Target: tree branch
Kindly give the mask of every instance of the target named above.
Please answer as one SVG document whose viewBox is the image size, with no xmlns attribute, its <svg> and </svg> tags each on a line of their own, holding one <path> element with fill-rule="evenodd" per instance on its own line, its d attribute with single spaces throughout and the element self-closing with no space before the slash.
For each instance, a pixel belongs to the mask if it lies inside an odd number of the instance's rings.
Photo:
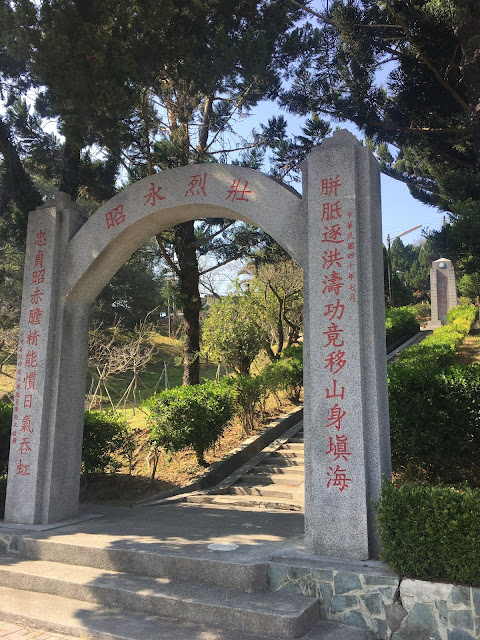
<svg viewBox="0 0 480 640">
<path fill-rule="evenodd" d="M 228 117 L 227 123 L 230 120 L 239 108 L 254 85 L 253 81 L 246 89 L 243 94 L 238 100 L 234 108 Z M 220 133 L 225 129 L 223 128 L 218 130 L 209 144 L 205 147 L 204 152 L 208 152 L 211 147 L 215 142 Z"/>
<path fill-rule="evenodd" d="M 210 242 L 216 237 L 221 234 L 234 224 L 235 224 L 235 221 L 231 221 L 216 232 L 211 234 L 208 236 L 203 236 L 198 239 L 194 244 L 197 248 L 203 244 L 209 242 Z"/>
<path fill-rule="evenodd" d="M 201 277 L 210 272 L 242 257 L 242 254 L 238 254 L 233 256 L 226 259 L 222 262 L 218 263 L 211 267 L 199 273 L 200 278 Z"/>
<path fill-rule="evenodd" d="M 386 5 L 393 17 L 402 28 L 404 31 L 410 43 L 416 51 L 420 58 L 442 86 L 448 91 L 453 98 L 462 108 L 465 112 L 470 112 L 470 108 L 469 106 L 458 93 L 439 72 L 429 59 L 423 52 L 419 44 L 414 37 L 407 24 L 391 5 L 388 0 L 386 0 Z"/>
<path fill-rule="evenodd" d="M 326 23 L 333 26 L 337 26 L 331 19 L 330 17 L 325 14 L 322 14 L 310 8 L 295 0 L 290 0 L 291 3 L 297 6 L 306 12 L 320 19 Z"/>
<path fill-rule="evenodd" d="M 166 249 L 160 234 L 158 234 L 155 236 L 159 249 L 167 263 L 175 274 L 180 278 L 180 270 L 174 262 L 171 257 L 168 253 Z"/>
<path fill-rule="evenodd" d="M 412 133 L 418 132 L 419 133 L 444 134 L 453 135 L 459 134 L 466 138 L 470 137 L 469 129 L 465 128 L 450 127 L 444 128 L 420 127 L 408 127 L 380 121 L 367 121 L 364 126 L 373 126 L 389 130 L 391 130 Z"/>
</svg>

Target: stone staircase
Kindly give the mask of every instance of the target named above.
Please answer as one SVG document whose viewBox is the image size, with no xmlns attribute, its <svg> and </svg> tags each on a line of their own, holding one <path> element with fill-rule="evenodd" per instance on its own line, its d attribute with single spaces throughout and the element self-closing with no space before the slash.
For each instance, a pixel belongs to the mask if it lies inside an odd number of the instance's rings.
<svg viewBox="0 0 480 640">
<path fill-rule="evenodd" d="M 278 509 L 292 511 L 303 511 L 304 499 L 304 451 L 303 422 L 299 422 L 228 478 L 212 489 L 183 496 L 182 501 L 193 503 L 230 505 L 240 507 L 255 507 L 267 509 Z"/>
<path fill-rule="evenodd" d="M 266 562 L 226 562 L 216 553 L 208 559 L 170 553 L 153 553 L 140 549 L 125 549 L 60 542 L 48 537 L 44 539 L 24 536 L 20 553 L 0 553 L 0 618 L 52 631 L 89 638 L 115 640 L 259 640 L 287 638 L 303 638 L 311 640 L 369 640 L 372 632 L 320 619 L 320 603 L 317 598 L 268 591 Z"/>
</svg>

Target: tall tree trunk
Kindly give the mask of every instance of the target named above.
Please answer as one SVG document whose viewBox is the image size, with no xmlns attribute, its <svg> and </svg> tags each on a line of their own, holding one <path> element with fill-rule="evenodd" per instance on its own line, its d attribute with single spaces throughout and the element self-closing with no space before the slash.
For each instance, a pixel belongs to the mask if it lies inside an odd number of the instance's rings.
<svg viewBox="0 0 480 640">
<path fill-rule="evenodd" d="M 178 225 L 174 228 L 175 240 L 175 248 L 180 273 L 179 280 L 180 295 L 184 317 L 183 322 L 184 347 L 183 354 L 183 385 L 200 384 L 200 362 L 199 358 L 200 346 L 200 317 L 201 303 L 199 291 L 199 271 L 195 245 L 194 222 L 190 221 Z"/>
<path fill-rule="evenodd" d="M 61 179 L 60 190 L 68 194 L 75 201 L 77 201 L 79 186 L 80 149 L 70 143 L 67 139 L 64 144 L 63 155 L 63 162 L 61 174 Z"/>
</svg>

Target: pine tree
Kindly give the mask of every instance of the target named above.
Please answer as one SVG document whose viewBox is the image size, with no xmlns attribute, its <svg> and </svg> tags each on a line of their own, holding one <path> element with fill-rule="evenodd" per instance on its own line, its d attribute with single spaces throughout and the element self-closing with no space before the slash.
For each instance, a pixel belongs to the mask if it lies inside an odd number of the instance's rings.
<svg viewBox="0 0 480 640">
<path fill-rule="evenodd" d="M 305 9 L 318 19 L 319 26 L 307 25 L 292 35 L 291 40 L 303 40 L 305 54 L 295 61 L 295 75 L 291 88 L 283 93 L 283 103 L 292 110 L 305 115 L 314 112 L 327 115 L 337 120 L 354 122 L 370 141 L 384 173 L 407 184 L 412 194 L 426 204 L 437 206 L 449 213 L 462 245 L 461 250 L 464 257 L 471 251 L 479 252 L 480 245 L 472 246 L 471 237 L 480 237 L 480 113 L 477 107 L 480 97 L 480 4 L 475 0 L 336 0 L 323 13 Z"/>
</svg>

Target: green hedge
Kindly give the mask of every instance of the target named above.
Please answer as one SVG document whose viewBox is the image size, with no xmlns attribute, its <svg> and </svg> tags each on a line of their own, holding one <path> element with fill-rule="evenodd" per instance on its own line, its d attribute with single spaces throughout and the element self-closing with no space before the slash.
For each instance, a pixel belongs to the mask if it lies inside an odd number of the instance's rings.
<svg viewBox="0 0 480 640">
<path fill-rule="evenodd" d="M 456 482 L 480 471 L 477 467 L 480 454 L 480 365 L 458 366 L 443 372 L 435 363 L 426 365 L 413 360 L 406 365 L 392 367 L 389 374 L 390 414 L 393 470 L 399 471 L 405 468 L 408 473 L 416 474 L 421 471 L 425 478 L 433 481 Z"/>
<path fill-rule="evenodd" d="M 467 488 L 457 489 L 451 487 L 414 484 L 405 484 L 396 488 L 390 481 L 385 480 L 376 507 L 382 550 L 381 558 L 402 576 L 424 580 L 454 582 L 480 587 L 480 491 Z"/>
<path fill-rule="evenodd" d="M 386 341 L 387 349 L 405 337 L 405 340 L 414 335 L 419 331 L 419 323 L 417 319 L 417 310 L 413 307 L 386 308 Z"/>
<path fill-rule="evenodd" d="M 477 310 L 469 305 L 455 308 L 450 316 L 452 324 L 440 328 L 422 342 L 402 352 L 397 363 L 389 366 L 389 399 L 393 469 L 405 473 L 409 477 L 421 476 L 432 481 L 457 482 L 464 477 L 476 473 L 476 461 L 480 452 L 480 365 L 454 366 L 456 351 L 475 320 Z"/>
</svg>

